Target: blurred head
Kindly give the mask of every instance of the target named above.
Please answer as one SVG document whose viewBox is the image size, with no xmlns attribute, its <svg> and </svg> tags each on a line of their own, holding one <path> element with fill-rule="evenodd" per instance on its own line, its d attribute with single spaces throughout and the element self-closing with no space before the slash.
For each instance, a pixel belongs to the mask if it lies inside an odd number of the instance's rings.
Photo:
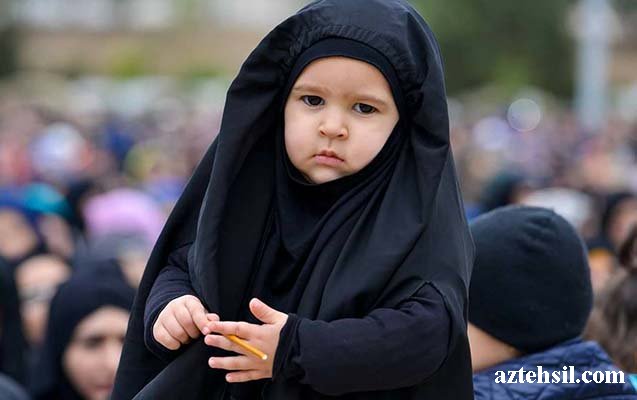
<svg viewBox="0 0 637 400">
<path fill-rule="evenodd" d="M 140 282 L 153 245 L 147 239 L 145 235 L 133 234 L 108 234 L 91 241 L 86 257 L 80 264 L 91 264 L 96 263 L 102 265 L 113 264 L 120 269 L 122 274 L 131 287 L 137 287 Z"/>
<path fill-rule="evenodd" d="M 563 218 L 548 209 L 520 206 L 509 206 L 496 209 L 473 220 L 470 226 L 475 243 L 476 255 L 470 286 L 469 309 L 469 321 L 477 330 L 473 329 L 472 345 L 477 339 L 487 343 L 496 343 L 485 338 L 489 337 L 507 345 L 498 355 L 513 354 L 512 348 L 523 354 L 539 352 L 580 335 L 589 316 L 592 300 L 590 274 L 584 244 L 572 226 Z M 475 348 L 472 356 L 489 355 L 489 350 Z M 476 365 L 483 366 L 490 360 L 475 360 Z M 475 334 L 479 330 L 487 335 Z"/>
<path fill-rule="evenodd" d="M 83 319 L 76 327 L 71 340 L 63 356 L 63 369 L 71 384 L 82 397 L 89 400 L 103 400 L 107 399 L 112 389 L 127 327 L 129 311 L 112 306 L 104 306 L 94 311 Z"/>
<path fill-rule="evenodd" d="M 621 245 L 627 238 L 631 227 L 637 223 L 637 195 L 629 192 L 621 192 L 610 195 L 607 200 L 605 210 L 602 219 L 602 230 L 613 249 L 618 250 Z"/>
<path fill-rule="evenodd" d="M 634 226 L 620 250 L 620 264 L 623 268 L 612 277 L 608 284 L 597 298 L 595 306 L 587 327 L 585 337 L 598 342 L 605 349 L 616 364 L 623 370 L 630 373 L 637 373 L 637 225 Z"/>
<path fill-rule="evenodd" d="M 45 342 L 38 362 L 39 380 L 33 385 L 36 399 L 56 398 L 65 399 L 108 399 L 113 384 L 134 294 L 134 290 L 114 274 L 97 275 L 85 272 L 75 275 L 59 289 L 52 301 Z"/>
<path fill-rule="evenodd" d="M 346 57 L 333 56 L 314 60 L 306 66 L 293 84 L 284 109 L 285 139 L 285 147 L 290 161 L 303 175 L 310 182 L 320 184 L 354 174 L 370 163 L 383 147 L 393 130 L 399 118 L 399 113 L 393 97 L 390 85 L 379 69 L 369 63 Z"/>
<path fill-rule="evenodd" d="M 151 246 L 157 240 L 167 216 L 156 201 L 149 195 L 139 190 L 124 188 L 119 188 L 92 197 L 86 201 L 83 210 L 83 216 L 85 220 L 87 233 L 91 240 L 99 240 L 110 235 L 142 235 Z"/>
<path fill-rule="evenodd" d="M 528 179 L 520 173 L 503 170 L 498 173 L 489 180 L 486 184 L 480 195 L 480 203 L 483 212 L 487 212 L 499 207 L 503 207 L 508 205 L 521 203 L 528 194 L 532 193 L 532 188 Z"/>
<path fill-rule="evenodd" d="M 48 250 L 65 258 L 70 258 L 74 250 L 74 241 L 70 225 L 68 221 L 71 216 L 72 212 L 70 207 L 63 196 L 57 189 L 50 185 L 42 183 L 34 183 L 26 186 L 22 190 L 22 199 L 26 208 L 37 215 L 37 227 Z"/>
<path fill-rule="evenodd" d="M 3 207 L 0 204 L 0 255 L 8 260 L 15 260 L 20 259 L 38 246 L 39 242 L 38 236 L 34 228 L 23 214 L 13 208 Z"/>
<path fill-rule="evenodd" d="M 20 305 L 24 331 L 28 342 L 32 345 L 38 345 L 43 341 L 50 301 L 60 284 L 67 280 L 71 274 L 71 268 L 59 257 L 52 255 L 38 255 L 30 258 L 19 264 L 15 270 L 15 280 L 20 299 Z"/>
</svg>

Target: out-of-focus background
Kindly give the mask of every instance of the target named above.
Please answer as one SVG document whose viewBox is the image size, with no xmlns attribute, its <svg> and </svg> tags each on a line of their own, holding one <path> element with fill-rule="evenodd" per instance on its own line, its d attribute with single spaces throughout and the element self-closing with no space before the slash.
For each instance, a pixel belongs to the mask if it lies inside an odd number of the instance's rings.
<svg viewBox="0 0 637 400">
<path fill-rule="evenodd" d="M 93 269 L 107 275 L 113 268 L 132 287 L 136 286 L 153 243 L 192 170 L 218 131 L 226 91 L 243 60 L 269 30 L 308 2 L 298 0 L 0 0 L 0 256 L 4 286 L 18 289 L 1 291 L 4 322 L 0 321 L 0 371 L 24 383 L 45 338 L 49 303 L 58 286 L 80 270 Z M 504 204 L 523 203 L 551 207 L 571 221 L 588 243 L 594 287 L 597 293 L 619 269 L 617 250 L 637 221 L 637 0 L 538 0 L 530 2 L 503 0 L 412 0 L 439 38 L 445 63 L 453 149 L 469 218 Z"/>
</svg>

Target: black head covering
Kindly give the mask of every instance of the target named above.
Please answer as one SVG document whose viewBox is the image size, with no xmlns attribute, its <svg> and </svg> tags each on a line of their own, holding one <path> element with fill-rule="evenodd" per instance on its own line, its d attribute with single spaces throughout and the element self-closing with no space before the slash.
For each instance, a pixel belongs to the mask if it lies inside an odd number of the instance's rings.
<svg viewBox="0 0 637 400">
<path fill-rule="evenodd" d="M 80 322 L 91 313 L 104 306 L 113 306 L 129 311 L 132 305 L 134 294 L 134 289 L 130 288 L 123 280 L 119 279 L 113 274 L 99 276 L 87 273 L 82 273 L 73 276 L 70 280 L 61 285 L 51 302 L 45 342 L 42 348 L 36 365 L 37 377 L 33 383 L 32 392 L 35 399 L 49 399 L 72 400 L 81 398 L 71 385 L 62 368 L 62 357 L 72 338 L 75 329 Z"/>
<path fill-rule="evenodd" d="M 309 64 L 317 59 L 338 56 L 352 58 L 372 64 L 381 71 L 388 81 L 400 114 L 405 115 L 404 101 L 398 80 L 393 68 L 382 54 L 363 43 L 341 38 L 329 38 L 320 41 L 307 49 L 300 55 L 292 69 L 281 97 L 282 101 L 279 110 L 280 119 L 277 131 L 275 155 L 276 159 L 275 171 L 275 204 L 283 242 L 287 251 L 297 259 L 301 257 L 304 251 L 321 229 L 332 220 L 331 215 L 326 215 L 330 209 L 335 209 L 362 201 L 372 192 L 380 188 L 388 174 L 395 164 L 400 147 L 405 141 L 406 134 L 401 129 L 400 123 L 396 125 L 386 143 L 381 150 L 371 162 L 357 173 L 321 184 L 309 183 L 292 164 L 285 149 L 283 116 L 285 102 L 294 84 L 300 75 Z"/>
<path fill-rule="evenodd" d="M 506 206 L 511 204 L 516 191 L 517 190 L 525 185 L 528 185 L 527 179 L 522 173 L 505 170 L 498 173 L 489 181 L 487 183 L 480 197 L 481 212 L 487 212 L 496 209 L 496 208 Z"/>
<path fill-rule="evenodd" d="M 20 382 L 24 382 L 25 378 L 25 356 L 27 345 L 22 328 L 22 323 L 19 306 L 19 300 L 12 273 L 8 264 L 0 258 L 0 372 L 5 374 Z"/>
<path fill-rule="evenodd" d="M 98 182 L 92 179 L 84 178 L 71 183 L 66 194 L 65 199 L 69 206 L 72 214 L 69 217 L 70 224 L 76 229 L 83 233 L 85 232 L 85 221 L 81 210 L 83 198 L 92 191 L 99 190 Z"/>
<path fill-rule="evenodd" d="M 470 289 L 469 321 L 487 333 L 525 353 L 542 351 L 559 343 L 576 337 L 581 334 L 590 314 L 593 296 L 590 278 L 590 272 L 584 244 L 574 228 L 563 218 L 552 211 L 544 208 L 520 206 L 509 206 L 496 209 L 479 217 L 472 221 L 471 228 L 476 247 L 476 256 Z"/>
<path fill-rule="evenodd" d="M 449 141 L 448 115 L 441 59 L 435 38 L 422 18 L 405 0 L 324 0 L 309 5 L 274 29 L 249 56 L 228 92 L 220 132 L 196 170 L 171 215 L 153 251 L 138 292 L 117 377 L 113 399 L 162 398 L 186 394 L 195 398 L 217 398 L 224 387 L 223 371 L 201 368 L 211 354 L 223 354 L 197 341 L 167 366 L 144 348 L 143 312 L 151 286 L 173 250 L 192 242 L 188 260 L 192 284 L 207 308 L 227 320 L 237 320 L 269 224 L 278 210 L 284 244 L 293 255 L 300 271 L 286 312 L 293 312 L 302 317 L 327 321 L 349 317 L 359 318 L 380 307 L 395 307 L 429 282 L 438 289 L 443 297 L 452 322 L 448 357 L 436 374 L 400 398 L 472 398 L 470 357 L 466 335 L 467 292 L 474 250 L 464 216 Z M 402 118 L 379 155 L 359 173 L 320 185 L 307 184 L 285 159 L 281 144 L 281 106 L 296 76 L 311 60 L 347 51 L 345 56 L 361 59 L 376 66 L 387 78 Z M 298 398 L 295 383 L 274 381 L 267 388 L 279 398 Z M 297 199 L 315 191 L 326 201 L 312 201 L 308 209 L 300 208 Z M 396 398 L 396 393 L 389 391 L 365 395 L 367 399 Z M 300 230 L 293 224 L 296 215 L 302 215 Z M 322 398 L 315 392 L 305 398 Z M 285 232 L 298 232 L 297 238 Z"/>
<path fill-rule="evenodd" d="M 618 249 L 616 248 L 616 244 L 612 243 L 610 235 L 611 228 L 617 217 L 618 208 L 626 201 L 636 199 L 637 195 L 629 191 L 618 191 L 606 195 L 602 201 L 602 208 L 603 210 L 601 214 L 599 231 L 597 235 L 587 244 L 590 251 L 597 249 L 602 249 L 607 251 L 612 255 L 617 256 Z"/>
</svg>

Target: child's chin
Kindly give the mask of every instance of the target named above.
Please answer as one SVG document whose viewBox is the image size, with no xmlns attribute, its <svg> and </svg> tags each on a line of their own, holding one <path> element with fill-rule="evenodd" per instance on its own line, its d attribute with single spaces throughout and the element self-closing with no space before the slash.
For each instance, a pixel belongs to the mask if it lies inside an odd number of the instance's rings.
<svg viewBox="0 0 637 400">
<path fill-rule="evenodd" d="M 345 174 L 341 174 L 335 173 L 331 171 L 327 172 L 328 173 L 318 173 L 306 175 L 306 179 L 312 183 L 317 184 L 322 184 L 330 182 L 341 178 L 345 176 Z"/>
</svg>

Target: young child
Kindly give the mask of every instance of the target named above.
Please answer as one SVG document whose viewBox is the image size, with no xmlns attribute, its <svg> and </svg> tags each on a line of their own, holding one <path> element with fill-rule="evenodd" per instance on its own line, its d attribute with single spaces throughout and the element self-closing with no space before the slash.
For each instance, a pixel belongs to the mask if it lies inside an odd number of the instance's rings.
<svg viewBox="0 0 637 400">
<path fill-rule="evenodd" d="M 356 0 L 329 0 L 312 3 L 274 29 L 248 58 L 228 92 L 220 133 L 194 174 L 167 223 L 148 263 L 135 304 L 112 399 L 255 399 L 317 399 L 337 397 L 351 399 L 469 399 L 473 397 L 466 323 L 468 283 L 474 250 L 463 213 L 448 137 L 448 118 L 441 59 L 435 39 L 423 20 L 406 1 Z M 268 355 L 264 361 L 227 338 L 233 334 Z"/>
<path fill-rule="evenodd" d="M 476 399 L 633 399 L 637 398 L 626 373 L 623 383 L 584 382 L 595 378 L 589 373 L 620 372 L 598 344 L 580 338 L 591 309 L 592 293 L 589 268 L 584 245 L 572 226 L 564 219 L 549 209 L 521 206 L 499 208 L 472 221 L 471 230 L 476 246 L 476 258 L 470 286 L 469 333 Z"/>
</svg>

